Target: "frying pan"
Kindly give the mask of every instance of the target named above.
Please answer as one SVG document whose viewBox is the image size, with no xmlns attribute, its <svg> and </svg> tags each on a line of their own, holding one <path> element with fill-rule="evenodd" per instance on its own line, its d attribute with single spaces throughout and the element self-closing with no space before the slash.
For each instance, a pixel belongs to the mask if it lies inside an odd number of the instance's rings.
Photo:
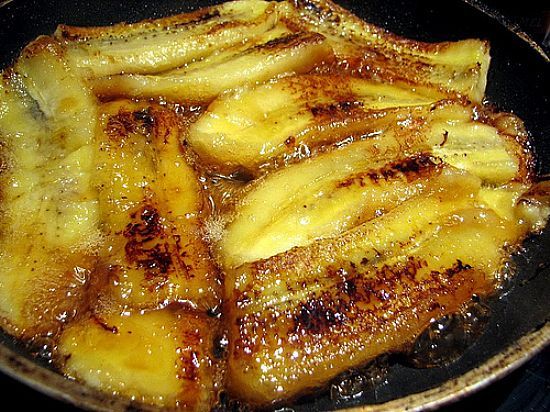
<svg viewBox="0 0 550 412">
<path fill-rule="evenodd" d="M 514 258 L 517 274 L 500 297 L 487 302 L 491 315 L 483 333 L 458 360 L 448 365 L 426 369 L 415 368 L 398 360 L 386 364 L 386 372 L 376 385 L 366 388 L 359 396 L 335 402 L 326 392 L 298 401 L 292 408 L 297 411 L 351 408 L 361 410 L 432 409 L 462 397 L 494 381 L 522 364 L 550 342 L 550 227 L 542 233 L 527 239 L 522 250 Z M 341 4 L 366 20 L 398 34 L 422 41 L 436 41 L 455 40 L 473 37 L 488 39 L 491 43 L 492 62 L 488 80 L 487 101 L 501 110 L 513 112 L 523 119 L 530 133 L 537 158 L 536 168 L 539 175 L 550 174 L 550 142 L 549 137 L 550 100 L 548 71 L 550 67 L 550 60 L 543 50 L 525 35 L 476 0 L 455 0 L 442 2 L 438 0 L 370 0 L 365 3 L 360 0 L 337 0 Z M 219 2 L 214 0 L 75 0 L 61 3 L 55 0 L 8 0 L 0 3 L 0 64 L 3 68 L 14 60 L 23 46 L 40 34 L 52 33 L 59 22 L 74 25 L 104 25 L 121 21 L 134 21 L 188 11 Z M 37 359 L 11 337 L 0 332 L 0 370 L 39 391 L 86 409 L 109 410 L 127 410 L 136 407 L 131 401 L 115 398 L 74 382 L 65 379 L 50 369 L 46 362 Z"/>
</svg>

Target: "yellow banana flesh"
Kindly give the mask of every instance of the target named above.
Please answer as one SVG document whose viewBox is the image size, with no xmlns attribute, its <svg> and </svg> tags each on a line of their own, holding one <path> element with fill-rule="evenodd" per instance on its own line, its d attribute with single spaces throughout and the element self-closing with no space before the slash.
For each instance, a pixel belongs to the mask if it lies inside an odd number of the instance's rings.
<svg viewBox="0 0 550 412">
<path fill-rule="evenodd" d="M 424 134 L 433 154 L 458 167 L 473 171 L 494 184 L 511 179 L 530 166 L 520 167 L 521 162 L 530 157 L 525 148 L 527 137 L 520 120 L 511 114 L 495 116 L 488 112 L 480 120 L 479 113 L 484 113 L 484 109 L 461 101 L 436 101 L 440 96 L 426 96 L 397 87 L 349 77 L 332 77 L 313 75 L 299 75 L 285 78 L 256 87 L 239 89 L 216 99 L 190 128 L 187 140 L 203 161 L 209 164 L 210 169 L 227 174 L 243 168 L 253 175 L 260 175 L 263 169 L 294 162 L 312 155 L 328 145 L 340 144 L 359 139 L 368 139 L 392 130 L 401 133 L 402 147 L 409 140 L 419 140 L 416 136 Z"/>
<path fill-rule="evenodd" d="M 2 149 L 2 232 L 0 240 L 0 314 L 7 328 L 17 335 L 32 336 L 36 334 L 54 333 L 87 305 L 86 293 L 91 272 L 95 263 L 100 234 L 97 228 L 99 215 L 96 192 L 90 181 L 94 166 L 92 147 L 97 107 L 95 100 L 83 83 L 64 63 L 57 44 L 45 36 L 28 46 L 16 66 L 19 73 L 11 71 L 5 72 L 1 84 L 2 100 L 0 114 L 0 131 L 4 145 Z"/>
<path fill-rule="evenodd" d="M 438 230 L 437 222 L 453 212 L 471 205 L 480 187 L 479 179 L 450 168 L 440 174 L 439 186 L 435 185 L 421 196 L 413 196 L 386 213 L 336 235 L 316 240 L 306 246 L 293 248 L 277 255 L 239 266 L 226 272 L 225 292 L 227 296 L 234 298 L 239 296 L 243 298 L 240 305 L 256 307 L 263 302 L 254 291 L 259 288 L 266 297 L 286 296 L 290 291 L 300 293 L 300 284 L 309 285 L 313 287 L 331 273 L 325 269 L 341 261 L 357 266 L 406 254 Z M 292 277 L 284 278 L 289 270 L 295 271 Z M 255 298 L 247 298 L 248 293 L 253 293 Z M 460 188 L 460 193 L 456 192 L 454 188 Z"/>
<path fill-rule="evenodd" d="M 315 31 L 324 35 L 331 44 L 337 57 L 335 65 L 327 67 L 326 71 L 339 73 L 343 70 L 360 77 L 375 79 L 379 81 L 406 85 L 410 88 L 422 85 L 446 92 L 450 96 L 458 94 L 478 103 L 482 102 L 484 96 L 490 59 L 488 42 L 482 40 L 470 39 L 455 42 L 425 43 L 404 38 L 395 35 L 364 21 L 330 0 L 299 0 L 293 4 L 285 2 L 280 4 L 280 12 L 291 27 Z"/>
<path fill-rule="evenodd" d="M 96 79 L 93 83 L 94 91 L 103 97 L 124 96 L 143 98 L 161 98 L 168 101 L 183 102 L 209 102 L 221 93 L 241 85 L 261 82 L 287 74 L 307 72 L 320 63 L 332 56 L 332 50 L 326 43 L 323 36 L 315 33 L 305 33 L 291 34 L 287 32 L 285 36 L 275 37 L 269 31 L 267 38 L 244 49 L 240 45 L 232 49 L 226 50 L 215 56 L 188 65 L 184 68 L 165 72 L 158 75 L 142 75 L 134 74 L 113 76 Z M 274 30 L 275 34 L 281 33 Z"/>
<path fill-rule="evenodd" d="M 239 266 L 243 263 L 269 257 L 297 246 L 304 246 L 319 238 L 335 235 L 384 213 L 410 198 L 426 191 L 439 180 L 438 175 L 442 173 L 441 162 L 423 154 L 388 163 L 383 159 L 372 160 L 365 156 L 363 148 L 351 145 L 343 149 L 316 157 L 313 161 L 301 163 L 270 175 L 246 195 L 231 214 L 233 219 L 226 227 L 219 248 L 220 258 L 225 267 Z"/>
<path fill-rule="evenodd" d="M 252 171 L 274 159 L 284 157 L 300 157 L 321 144 L 341 140 L 361 127 L 365 130 L 373 119 L 366 115 L 375 111 L 406 106 L 430 105 L 442 96 L 428 96 L 395 86 L 344 76 L 298 75 L 284 78 L 255 87 L 244 87 L 219 97 L 210 104 L 205 112 L 190 128 L 187 140 L 203 160 L 225 170 L 240 167 Z M 358 123 L 354 120 L 361 117 L 369 120 Z"/>
<path fill-rule="evenodd" d="M 68 376 L 106 392 L 160 408 L 210 411 L 222 389 L 239 400 L 264 409 L 324 386 L 347 369 L 360 367 L 382 353 L 399 351 L 411 344 L 433 319 L 461 310 L 474 294 L 483 296 L 493 292 L 512 248 L 528 234 L 542 229 L 550 216 L 550 182 L 533 182 L 533 157 L 522 122 L 513 114 L 497 113 L 482 104 L 489 61 L 489 44 L 476 39 L 430 44 L 403 39 L 364 22 L 328 0 L 281 1 L 239 0 L 164 19 L 94 28 L 59 26 L 53 37 L 39 37 L 0 78 L 1 203 L 0 238 L 0 319 L 5 330 L 21 338 L 53 340 L 55 364 Z M 230 190 L 213 182 L 223 178 Z"/>
<path fill-rule="evenodd" d="M 62 334 L 58 346 L 58 356 L 65 357 L 64 372 L 72 378 L 86 381 L 91 386 L 106 392 L 122 395 L 137 402 L 192 411 L 207 411 L 215 401 L 216 390 L 214 383 L 216 368 L 210 346 L 217 329 L 216 322 L 206 316 L 168 309 L 164 309 L 143 313 L 106 313 L 92 314 L 71 324 Z"/>
<path fill-rule="evenodd" d="M 59 26 L 55 37 L 66 42 L 66 57 L 71 66 L 82 69 L 87 77 L 97 77 L 125 73 L 156 73 L 182 66 L 195 60 L 209 55 L 219 49 L 237 44 L 255 36 L 259 36 L 276 25 L 277 19 L 273 3 L 257 0 L 239 0 L 203 9 L 190 14 L 132 25 L 121 24 L 110 28 L 75 28 L 68 26 Z"/>
</svg>

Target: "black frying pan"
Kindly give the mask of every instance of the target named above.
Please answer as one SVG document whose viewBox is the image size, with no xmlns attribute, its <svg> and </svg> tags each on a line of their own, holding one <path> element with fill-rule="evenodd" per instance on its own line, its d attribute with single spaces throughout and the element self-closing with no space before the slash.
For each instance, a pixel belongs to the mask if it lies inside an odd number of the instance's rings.
<svg viewBox="0 0 550 412">
<path fill-rule="evenodd" d="M 525 249 L 516 258 L 518 274 L 503 296 L 488 303 L 492 313 L 484 333 L 468 348 L 460 359 L 447 366 L 424 369 L 411 367 L 398 359 L 386 362 L 387 372 L 375 387 L 366 387 L 362 395 L 352 401 L 334 403 L 326 393 L 303 400 L 292 407 L 297 410 L 321 410 L 391 402 L 389 406 L 424 405 L 435 407 L 463 396 L 501 376 L 534 355 L 550 340 L 550 228 L 541 235 L 530 238 L 525 242 Z M 426 41 L 455 40 L 472 37 L 487 39 L 491 42 L 492 61 L 488 79 L 487 100 L 502 110 L 514 112 L 525 121 L 537 154 L 537 170 L 540 175 L 550 173 L 550 109 L 549 76 L 550 60 L 537 45 L 502 21 L 490 16 L 477 0 L 454 1 L 426 0 L 369 0 L 366 4 L 360 0 L 337 0 L 342 5 L 368 21 L 410 38 Z M 4 67 L 11 63 L 23 46 L 40 34 L 52 33 L 58 23 L 76 25 L 104 25 L 121 21 L 133 21 L 187 11 L 218 2 L 214 0 L 78 0 L 61 3 L 55 0 L 13 0 L 0 3 L 0 65 Z M 60 377 L 32 357 L 10 337 L 0 333 L 0 370 L 53 397 L 69 401 L 86 408 L 123 409 L 127 406 L 124 401 L 113 399 Z M 409 396 L 401 405 L 394 400 Z M 453 380 L 467 372 L 467 379 Z M 471 371 L 483 364 L 481 371 Z"/>
</svg>

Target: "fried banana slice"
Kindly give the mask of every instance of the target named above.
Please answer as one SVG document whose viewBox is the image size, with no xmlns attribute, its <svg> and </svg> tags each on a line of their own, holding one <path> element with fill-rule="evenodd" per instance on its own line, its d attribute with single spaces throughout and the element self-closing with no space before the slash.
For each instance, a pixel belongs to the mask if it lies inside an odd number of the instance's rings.
<svg viewBox="0 0 550 412">
<path fill-rule="evenodd" d="M 243 297 L 257 289 L 265 292 L 265 296 L 273 299 L 277 296 L 286 294 L 289 289 L 299 291 L 301 282 L 316 282 L 337 259 L 349 261 L 351 265 L 359 266 L 370 262 L 406 254 L 424 240 L 432 236 L 438 227 L 435 223 L 454 211 L 471 206 L 481 187 L 481 181 L 474 176 L 449 167 L 440 174 L 439 187 L 435 185 L 421 195 L 414 196 L 378 217 L 367 221 L 335 236 L 315 240 L 305 247 L 297 247 L 269 258 L 248 263 L 233 269 L 226 268 L 225 291 L 227 297 L 246 287 Z M 258 296 L 253 299 L 251 294 L 247 300 L 249 304 L 262 303 Z M 295 275 L 285 281 L 284 274 L 291 269 L 296 270 Z"/>
<path fill-rule="evenodd" d="M 98 187 L 101 228 L 105 241 L 96 275 L 107 279 L 110 292 L 121 302 L 135 308 L 156 308 L 175 302 L 184 302 L 195 308 L 207 309 L 218 305 L 218 275 L 207 246 L 201 235 L 201 222 L 204 205 L 200 187 L 194 171 L 188 163 L 180 143 L 181 126 L 175 113 L 159 105 L 121 100 L 101 106 L 101 131 L 98 138 L 98 166 L 94 184 Z"/>
<path fill-rule="evenodd" d="M 354 121 L 359 118 L 378 118 L 371 112 L 391 108 L 432 104 L 443 96 L 438 94 L 426 97 L 420 92 L 347 76 L 298 75 L 287 77 L 255 87 L 244 87 L 221 96 L 209 105 L 206 112 L 190 128 L 187 140 L 204 161 L 217 164 L 225 169 L 243 167 L 252 171 L 272 159 L 284 156 L 297 157 L 330 139 L 331 143 L 337 141 L 356 131 L 360 127 L 366 128 L 365 122 Z"/>
<path fill-rule="evenodd" d="M 56 38 L 66 41 L 66 56 L 72 66 L 85 70 L 86 75 L 90 78 L 125 73 L 157 73 L 178 67 L 211 54 L 217 50 L 240 43 L 259 35 L 274 27 L 277 21 L 273 3 L 257 0 L 240 0 L 225 3 L 178 16 L 132 24 L 121 24 L 109 27 L 82 28 L 60 25 L 55 34 Z"/>
<path fill-rule="evenodd" d="M 58 345 L 58 353 L 64 373 L 68 376 L 86 383 L 105 392 L 130 398 L 138 402 L 191 411 L 209 411 L 216 400 L 217 389 L 215 359 L 212 353 L 214 336 L 217 330 L 216 321 L 206 316 L 167 309 L 143 313 L 92 314 L 73 323 L 64 330 Z"/>
<path fill-rule="evenodd" d="M 0 315 L 3 325 L 13 334 L 24 337 L 39 334 L 53 334 L 77 313 L 87 307 L 87 293 L 99 243 L 97 195 L 90 181 L 94 166 L 92 142 L 97 114 L 96 101 L 88 88 L 66 65 L 58 43 L 43 36 L 27 47 L 15 65 L 17 72 L 10 70 L 4 72 L 0 84 L 0 132 L 2 143 L 2 185 L 0 253 Z"/>
<path fill-rule="evenodd" d="M 291 34 L 287 32 L 284 36 L 274 37 L 269 31 L 267 38 L 244 49 L 241 45 L 229 49 L 196 63 L 191 63 L 184 68 L 166 72 L 156 75 L 143 75 L 133 74 L 104 77 L 93 81 L 94 91 L 102 97 L 125 96 L 141 98 L 161 98 L 168 101 L 185 102 L 209 102 L 221 93 L 241 85 L 258 83 L 287 74 L 308 72 L 315 66 L 331 58 L 332 50 L 327 44 L 323 36 L 315 33 L 303 33 Z"/>
<path fill-rule="evenodd" d="M 314 154 L 328 145 L 340 145 L 351 140 L 364 139 L 386 133 L 399 133 L 404 145 L 409 140 L 418 141 L 424 136 L 435 155 L 452 164 L 479 175 L 492 184 L 500 184 L 511 179 L 522 178 L 523 171 L 530 171 L 532 167 L 527 142 L 527 135 L 521 121 L 514 115 L 505 113 L 495 114 L 481 107 L 459 100 L 446 100 L 435 102 L 440 96 L 426 97 L 419 92 L 351 77 L 333 77 L 314 75 L 297 75 L 254 87 L 245 87 L 221 96 L 212 102 L 198 120 L 191 125 L 187 139 L 192 147 L 213 171 L 229 174 L 243 168 L 253 175 L 261 175 L 262 169 L 294 162 Z"/>
<path fill-rule="evenodd" d="M 413 87 L 422 85 L 446 92 L 450 96 L 458 94 L 464 96 L 477 103 L 481 103 L 484 96 L 490 59 L 488 41 L 470 39 L 453 42 L 425 43 L 400 37 L 366 22 L 329 0 L 297 0 L 293 3 L 285 2 L 279 4 L 281 19 L 296 30 L 307 30 L 320 33 L 327 37 L 337 56 L 336 64 L 327 68 L 327 72 L 341 73 L 342 71 L 366 78 Z"/>
<path fill-rule="evenodd" d="M 470 206 L 464 209 L 460 207 L 425 226 L 421 222 L 419 232 L 428 231 L 429 235 L 415 246 L 415 238 L 407 240 L 414 245 L 393 255 L 384 249 L 364 248 L 365 242 L 347 244 L 347 234 L 332 240 L 333 245 L 345 245 L 343 254 L 338 246 L 320 269 L 316 260 L 308 261 L 310 249 L 320 251 L 321 247 L 298 248 L 273 258 L 249 264 L 236 270 L 229 301 L 230 344 L 227 382 L 231 393 L 252 403 L 263 405 L 293 397 L 323 386 L 340 373 L 350 368 L 359 367 L 380 354 L 399 350 L 412 341 L 432 320 L 456 311 L 475 294 L 482 295 L 491 291 L 503 257 L 502 245 L 519 240 L 514 226 L 491 211 Z M 405 203 L 380 219 L 389 219 L 391 214 L 398 215 L 411 206 L 416 199 Z M 410 215 L 403 227 L 406 231 L 417 215 Z M 400 243 L 390 242 L 391 248 L 400 249 Z M 304 269 L 308 262 L 317 269 Z M 374 227 L 375 220 L 364 225 Z M 381 229 L 387 233 L 389 229 L 384 224 Z M 426 202 L 426 196 L 417 200 Z M 356 259 L 349 261 L 350 253 Z"/>
<path fill-rule="evenodd" d="M 317 239 L 336 235 L 389 211 L 404 201 L 422 193 L 428 193 L 441 185 L 443 181 L 451 179 L 460 172 L 454 169 L 446 169 L 441 161 L 424 154 L 389 162 L 385 158 L 373 160 L 366 156 L 363 149 L 351 145 L 343 149 L 284 169 L 255 184 L 255 188 L 246 195 L 231 214 L 233 220 L 226 227 L 218 246 L 220 259 L 225 267 L 232 267 L 278 254 L 297 246 L 305 246 Z"/>
</svg>

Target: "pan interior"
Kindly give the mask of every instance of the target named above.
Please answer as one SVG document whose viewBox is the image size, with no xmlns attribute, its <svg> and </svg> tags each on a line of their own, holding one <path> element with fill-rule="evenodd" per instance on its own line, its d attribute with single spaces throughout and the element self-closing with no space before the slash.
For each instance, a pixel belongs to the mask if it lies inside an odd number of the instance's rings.
<svg viewBox="0 0 550 412">
<path fill-rule="evenodd" d="M 513 112 L 523 119 L 531 135 L 537 156 L 537 171 L 541 175 L 550 173 L 550 141 L 544 137 L 549 133 L 548 120 L 550 116 L 550 95 L 542 90 L 541 86 L 547 83 L 548 64 L 542 56 L 527 43 L 498 22 L 462 1 L 440 2 L 435 0 L 417 1 L 396 0 L 392 1 L 372 0 L 367 3 L 361 1 L 339 0 L 340 4 L 366 20 L 401 35 L 423 41 L 443 41 L 475 37 L 490 40 L 492 59 L 488 82 L 487 101 L 502 110 Z M 346 401 L 334 402 L 327 393 L 309 397 L 292 406 L 296 410 L 323 410 L 388 401 L 432 388 L 452 378 L 458 377 L 497 354 L 528 333 L 544 326 L 550 313 L 550 266 L 546 257 L 550 247 L 550 229 L 526 240 L 524 250 L 514 258 L 518 274 L 503 294 L 488 303 L 492 313 L 484 333 L 464 354 L 459 360 L 447 366 L 424 369 L 413 368 L 394 359 L 383 366 L 388 370 L 375 386 L 368 387 L 359 397 Z M 40 34 L 53 32 L 58 23 L 77 25 L 102 25 L 122 21 L 132 21 L 184 12 L 215 3 L 210 0 L 165 0 L 161 2 L 149 0 L 129 0 L 125 1 L 89 0 L 66 2 L 61 8 L 55 0 L 16 0 L 0 4 L 0 19 L 3 29 L 0 33 L 0 62 L 3 67 L 11 63 L 23 46 Z M 32 358 L 18 343 L 4 334 L 0 334 L 0 343 L 18 356 Z M 19 378 L 25 380 L 25 372 L 20 372 Z"/>
</svg>

